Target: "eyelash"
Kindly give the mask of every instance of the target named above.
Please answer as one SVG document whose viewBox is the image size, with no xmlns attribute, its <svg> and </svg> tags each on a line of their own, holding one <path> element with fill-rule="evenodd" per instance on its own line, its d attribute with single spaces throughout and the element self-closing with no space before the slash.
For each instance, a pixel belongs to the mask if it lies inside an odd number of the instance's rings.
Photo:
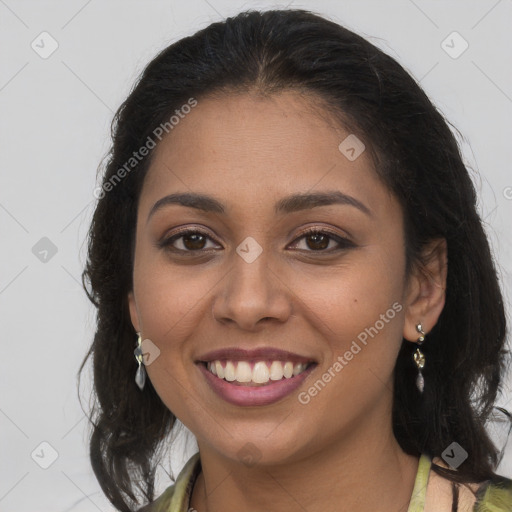
<svg viewBox="0 0 512 512">
<path fill-rule="evenodd" d="M 347 239 L 335 234 L 328 230 L 324 229 L 313 228 L 303 232 L 295 239 L 295 243 L 305 237 L 315 235 L 327 235 L 330 239 L 338 243 L 339 247 L 334 249 L 310 250 L 302 250 L 306 252 L 327 254 L 344 250 L 355 247 L 354 243 Z M 208 252 L 210 249 L 187 250 L 173 248 L 172 244 L 176 241 L 188 235 L 197 234 L 204 236 L 209 239 L 213 240 L 207 233 L 199 229 L 185 229 L 158 243 L 159 247 L 174 253 L 195 253 Z"/>
</svg>

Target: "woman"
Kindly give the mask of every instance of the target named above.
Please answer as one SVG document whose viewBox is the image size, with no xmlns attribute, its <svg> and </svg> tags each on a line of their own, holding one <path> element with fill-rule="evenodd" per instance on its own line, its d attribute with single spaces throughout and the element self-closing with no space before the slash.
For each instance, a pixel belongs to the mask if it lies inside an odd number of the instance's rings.
<svg viewBox="0 0 512 512">
<path fill-rule="evenodd" d="M 213 25 L 164 49 L 149 65 L 116 116 L 112 148 L 91 227 L 84 285 L 99 314 L 92 350 L 97 401 L 90 450 L 93 468 L 108 499 L 121 511 L 138 509 L 142 492 L 146 511 L 318 510 L 387 511 L 512 510 L 512 481 L 495 473 L 500 454 L 485 429 L 493 411 L 505 364 L 505 312 L 494 265 L 475 205 L 476 194 L 447 123 L 412 78 L 397 62 L 357 35 L 332 22 L 303 10 L 247 12 Z M 177 417 L 195 434 L 199 449 L 165 493 L 155 499 L 154 480 L 159 450 L 165 447 Z"/>
</svg>

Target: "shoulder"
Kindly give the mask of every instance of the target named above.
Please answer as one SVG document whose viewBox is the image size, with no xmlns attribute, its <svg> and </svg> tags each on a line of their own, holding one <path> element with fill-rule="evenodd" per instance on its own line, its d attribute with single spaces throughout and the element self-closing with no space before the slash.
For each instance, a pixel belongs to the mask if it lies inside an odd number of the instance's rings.
<svg viewBox="0 0 512 512">
<path fill-rule="evenodd" d="M 194 484 L 201 470 L 201 466 L 199 453 L 195 453 L 187 462 L 178 476 L 175 483 L 166 489 L 157 499 L 137 510 L 137 512 L 177 512 L 188 511 L 188 505 Z"/>
<path fill-rule="evenodd" d="M 458 492 L 458 511 L 463 512 L 512 512 L 512 479 L 496 475 L 490 479 L 476 483 L 457 484 Z M 431 471 L 428 485 L 425 512 L 429 512 L 452 509 L 454 483 L 435 472 Z M 442 459 L 435 457 L 433 461 L 437 466 L 448 468 Z"/>
<path fill-rule="evenodd" d="M 175 485 L 172 485 L 166 489 L 164 493 L 155 500 L 141 508 L 137 509 L 137 512 L 166 512 L 170 511 L 170 506 L 172 498 L 174 494 L 175 489 Z"/>
<path fill-rule="evenodd" d="M 508 512 L 512 511 L 512 479 L 497 475 L 493 478 L 482 483 L 479 487 L 476 493 L 477 500 L 474 508 L 474 512 L 485 512 L 489 511 L 498 512 Z"/>
</svg>

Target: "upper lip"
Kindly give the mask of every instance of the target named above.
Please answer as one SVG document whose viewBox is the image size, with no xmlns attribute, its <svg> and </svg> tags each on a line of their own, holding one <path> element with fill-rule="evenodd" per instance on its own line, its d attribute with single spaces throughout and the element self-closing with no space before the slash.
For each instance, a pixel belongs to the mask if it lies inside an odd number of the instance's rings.
<svg viewBox="0 0 512 512">
<path fill-rule="evenodd" d="M 272 360 L 289 361 L 295 363 L 303 363 L 316 362 L 313 358 L 301 355 L 271 347 L 264 347 L 252 349 L 244 349 L 237 347 L 228 348 L 211 351 L 202 355 L 197 358 L 196 362 L 208 362 L 218 360 L 248 361 L 249 362 L 253 361 Z"/>
</svg>

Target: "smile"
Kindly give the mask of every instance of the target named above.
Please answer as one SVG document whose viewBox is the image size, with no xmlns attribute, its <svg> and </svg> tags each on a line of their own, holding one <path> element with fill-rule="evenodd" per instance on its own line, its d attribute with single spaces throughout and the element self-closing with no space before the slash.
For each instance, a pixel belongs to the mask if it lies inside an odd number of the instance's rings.
<svg viewBox="0 0 512 512">
<path fill-rule="evenodd" d="M 260 406 L 269 405 L 282 399 L 294 392 L 309 376 L 318 365 L 317 361 L 310 356 L 290 352 L 271 347 L 262 347 L 247 349 L 239 347 L 227 347 L 199 355 L 195 360 L 196 366 L 202 375 L 209 391 L 227 402 L 237 406 Z"/>
<path fill-rule="evenodd" d="M 312 363 L 297 363 L 295 364 L 290 361 L 270 360 L 264 360 L 252 362 L 246 361 L 226 360 L 224 361 L 218 360 L 205 363 L 208 370 L 220 379 L 240 385 L 249 386 L 257 386 L 268 385 L 269 382 L 279 381 L 297 376 L 304 372 Z"/>
</svg>

